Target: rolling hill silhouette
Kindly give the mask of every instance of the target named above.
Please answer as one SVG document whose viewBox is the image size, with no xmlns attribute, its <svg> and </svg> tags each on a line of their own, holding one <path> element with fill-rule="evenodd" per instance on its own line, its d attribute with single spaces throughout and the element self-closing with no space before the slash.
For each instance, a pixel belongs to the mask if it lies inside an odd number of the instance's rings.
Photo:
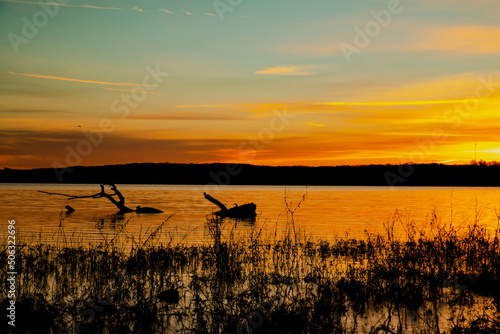
<svg viewBox="0 0 500 334">
<path fill-rule="evenodd" d="M 0 171 L 0 183 L 80 183 L 159 184 L 196 184 L 201 185 L 212 184 L 251 185 L 324 185 L 365 186 L 500 186 L 500 164 L 464 165 L 424 164 L 394 165 L 331 166 L 327 167 L 287 166 L 270 167 L 245 164 L 237 165 L 219 163 L 207 164 L 153 163 L 131 163 L 133 164 L 94 166 L 76 166 L 61 170 L 47 168 L 20 170 L 5 168 Z"/>
</svg>

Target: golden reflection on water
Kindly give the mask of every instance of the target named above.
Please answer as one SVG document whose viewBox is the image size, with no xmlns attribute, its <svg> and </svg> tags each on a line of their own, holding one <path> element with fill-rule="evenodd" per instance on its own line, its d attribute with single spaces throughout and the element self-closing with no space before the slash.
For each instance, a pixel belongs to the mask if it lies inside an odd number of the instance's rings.
<svg viewBox="0 0 500 334">
<path fill-rule="evenodd" d="M 295 229 L 315 239 L 332 240 L 345 237 L 366 238 L 366 231 L 372 233 L 384 233 L 384 224 L 391 220 L 397 209 L 404 220 L 413 220 L 418 228 L 428 224 L 434 212 L 443 224 L 453 223 L 454 228 L 464 228 L 478 217 L 481 223 L 492 229 L 496 228 L 498 219 L 494 210 L 499 206 L 500 188 L 451 188 L 405 187 L 392 190 L 386 187 L 310 187 L 288 186 L 216 186 L 209 188 L 201 186 L 151 185 L 118 185 L 129 207 L 134 208 L 138 205 L 154 207 L 163 210 L 162 214 L 141 214 L 131 213 L 121 217 L 114 216 L 117 210 L 107 199 L 81 199 L 69 200 L 64 197 L 38 193 L 39 190 L 81 195 L 87 195 L 99 192 L 99 185 L 5 184 L 0 186 L 2 221 L 1 236 L 5 235 L 7 228 L 7 220 L 15 219 L 17 224 L 17 238 L 30 242 L 85 244 L 110 240 L 120 231 L 122 243 L 125 239 L 141 243 L 163 222 L 170 216 L 162 229 L 159 242 L 173 242 L 202 243 L 208 241 L 206 221 L 217 208 L 203 197 L 203 192 L 206 191 L 229 207 L 250 202 L 256 203 L 258 216 L 256 222 L 238 221 L 233 231 L 237 237 L 246 237 L 253 231 L 260 231 L 269 237 L 289 226 L 290 215 L 285 208 L 285 196 L 291 208 L 295 208 L 305 194 L 306 198 L 294 212 Z M 403 224 L 395 223 L 394 230 L 396 237 L 404 236 Z M 64 207 L 67 203 L 77 210 L 70 215 L 64 215 Z"/>
</svg>

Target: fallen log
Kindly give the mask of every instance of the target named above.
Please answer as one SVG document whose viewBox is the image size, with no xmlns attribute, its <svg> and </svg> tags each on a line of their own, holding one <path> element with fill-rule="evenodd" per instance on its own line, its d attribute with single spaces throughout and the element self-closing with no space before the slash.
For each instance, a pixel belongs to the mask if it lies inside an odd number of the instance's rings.
<svg viewBox="0 0 500 334">
<path fill-rule="evenodd" d="M 163 211 L 155 208 L 149 207 L 145 207 L 137 206 L 136 209 L 136 213 L 163 213 Z"/>
<path fill-rule="evenodd" d="M 253 203 L 248 203 L 240 206 L 236 204 L 235 206 L 229 209 L 223 204 L 219 201 L 208 194 L 204 193 L 205 198 L 219 207 L 220 209 L 219 211 L 213 212 L 213 214 L 222 218 L 233 218 L 248 219 L 255 220 L 256 216 L 256 205 Z"/>
<path fill-rule="evenodd" d="M 136 211 L 138 213 L 162 213 L 163 211 L 153 208 L 149 207 L 141 208 L 139 205 L 136 210 L 131 209 L 125 205 L 125 199 L 114 183 L 106 184 L 114 192 L 111 194 L 106 193 L 104 188 L 105 184 L 101 184 L 100 185 L 101 191 L 98 193 L 90 195 L 81 196 L 59 193 L 55 193 L 43 191 L 38 191 L 38 192 L 47 194 L 52 195 L 63 196 L 68 197 L 69 200 L 77 199 L 90 198 L 96 199 L 97 198 L 106 198 L 116 206 L 119 210 L 118 215 L 122 215 L 128 213 Z M 68 214 L 72 212 L 67 206 Z M 114 198 L 117 197 L 117 199 Z"/>
<path fill-rule="evenodd" d="M 68 215 L 74 212 L 75 210 L 75 209 L 68 205 L 66 205 L 65 208 L 67 211 L 66 210 L 65 214 Z"/>
</svg>

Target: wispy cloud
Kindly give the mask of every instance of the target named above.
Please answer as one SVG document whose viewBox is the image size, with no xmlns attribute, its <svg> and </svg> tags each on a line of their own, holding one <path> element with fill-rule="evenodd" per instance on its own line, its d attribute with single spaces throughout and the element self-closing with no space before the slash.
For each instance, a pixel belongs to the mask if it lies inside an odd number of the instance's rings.
<svg viewBox="0 0 500 334">
<path fill-rule="evenodd" d="M 174 14 L 172 12 L 166 9 L 164 9 L 160 8 L 159 10 L 158 8 L 158 11 L 163 12 L 170 14 Z"/>
<path fill-rule="evenodd" d="M 448 100 L 428 100 L 406 101 L 387 101 L 365 102 L 328 102 L 314 103 L 319 105 L 340 106 L 391 106 L 414 105 L 427 105 L 444 104 L 448 104 L 459 103 L 463 102 L 463 99 L 450 99 Z"/>
<path fill-rule="evenodd" d="M 54 3 L 44 3 L 44 5 L 49 6 L 73 7 L 84 8 L 96 9 L 113 10 L 121 10 L 119 11 L 125 10 L 121 8 L 111 7 L 104 7 L 88 5 L 76 5 L 64 4 L 56 2 L 52 2 Z M 20 3 L 25 4 L 40 5 L 40 2 L 23 1 L 11 0 L 0 0 L 2 2 Z"/>
<path fill-rule="evenodd" d="M 255 72 L 256 74 L 271 75 L 312 75 L 318 73 L 309 71 L 315 67 L 312 66 L 304 66 L 284 65 L 280 65 L 282 66 L 269 67 Z"/>
<path fill-rule="evenodd" d="M 406 50 L 417 51 L 425 50 L 432 51 L 445 52 L 453 54 L 465 55 L 482 54 L 500 54 L 500 27 L 496 26 L 456 26 L 454 27 L 436 27 L 425 29 L 415 41 L 408 45 L 403 46 Z"/>
<path fill-rule="evenodd" d="M 28 74 L 24 73 L 18 73 L 10 71 L 8 73 L 12 75 L 31 77 L 47 79 L 59 80 L 86 83 L 90 83 L 104 85 L 127 86 L 141 86 L 156 87 L 157 85 L 142 84 L 136 83 L 118 83 L 108 82 L 89 80 L 85 80 L 70 78 L 58 77 L 47 75 Z"/>
<path fill-rule="evenodd" d="M 107 10 L 130 11 L 130 10 L 137 11 L 143 13 L 151 13 L 151 11 L 147 11 L 139 7 L 135 6 L 129 9 L 126 9 L 114 7 L 105 7 L 89 5 L 79 5 L 67 4 L 56 2 L 48 2 L 43 5 L 54 6 L 81 8 L 98 9 Z M 35 5 L 39 6 L 40 2 L 29 1 L 15 0 L 0 0 L 0 2 L 5 2 L 25 4 Z M 160 8 L 156 11 L 170 14 L 174 14 L 171 10 Z M 178 9 L 187 15 L 194 15 L 188 11 L 183 9 Z M 209 13 L 204 14 L 207 15 L 214 16 L 216 15 Z"/>
<path fill-rule="evenodd" d="M 105 7 L 89 5 L 79 5 L 67 4 L 56 2 L 43 3 L 43 4 L 49 6 L 55 6 L 68 7 L 79 8 L 98 9 L 107 10 L 130 11 L 136 11 L 142 13 L 151 13 L 156 11 L 148 11 L 141 8 L 137 6 L 133 6 L 132 8 L 128 9 L 113 7 Z M 0 0 L 0 2 L 6 2 L 23 4 L 36 5 L 38 6 L 42 3 L 32 1 L 12 0 Z M 160 8 L 155 12 L 163 12 L 169 14 L 175 14 L 171 11 L 166 9 Z M 192 15 L 194 14 L 184 9 L 178 9 L 182 12 L 187 15 Z M 205 13 L 204 15 L 213 16 L 217 15 L 210 13 Z"/>
<path fill-rule="evenodd" d="M 213 120 L 222 121 L 239 120 L 248 119 L 248 117 L 242 114 L 237 114 L 233 113 L 229 114 L 223 114 L 192 112 L 168 112 L 164 113 L 160 113 L 143 115 L 139 115 L 130 117 L 130 119 L 147 120 L 164 120 L 187 121 Z"/>
<path fill-rule="evenodd" d="M 144 10 L 136 6 L 135 6 L 130 9 L 135 10 L 140 12 L 144 12 Z"/>
<path fill-rule="evenodd" d="M 475 25 L 465 26 L 457 26 L 435 25 L 428 26 L 416 25 L 412 23 L 400 23 L 397 29 L 407 31 L 408 38 L 401 41 L 389 41 L 373 43 L 365 49 L 380 52 L 413 52 L 432 51 L 452 55 L 481 55 L 500 54 L 500 26 Z M 306 56 L 325 57 L 339 55 L 343 55 L 338 43 L 316 43 L 312 42 L 277 44 L 272 50 L 278 53 L 294 54 Z"/>
<path fill-rule="evenodd" d="M 193 15 L 193 14 L 183 9 L 178 9 L 188 15 Z"/>
<path fill-rule="evenodd" d="M 159 93 L 151 91 L 139 90 L 130 89 L 126 89 L 108 88 L 102 88 L 102 89 L 114 91 L 121 91 L 133 93 L 144 93 L 154 95 L 160 95 Z"/>
<path fill-rule="evenodd" d="M 221 138 L 207 139 L 187 138 L 183 139 L 157 138 L 142 138 L 123 133 L 121 134 L 115 131 L 106 135 L 106 139 L 101 146 L 85 159 L 85 162 L 91 165 L 101 165 L 109 163 L 109 158 L 113 157 L 115 163 L 125 163 L 130 162 L 130 152 L 139 152 L 135 155 L 136 161 L 151 161 L 151 157 L 160 157 L 157 162 L 163 162 L 165 149 L 167 147 L 170 160 L 181 162 L 204 162 L 221 159 L 212 152 L 232 149 L 232 152 L 236 152 L 241 139 L 225 139 Z M 28 168 L 35 166 L 51 166 L 52 161 L 64 162 L 66 154 L 64 148 L 68 145 L 74 146 L 81 141 L 82 133 L 75 128 L 75 130 L 44 131 L 16 130 L 0 130 L 0 162 L 5 166 Z M 15 146 L 11 145 L 12 140 L 18 142 Z M 24 139 L 19 142 L 19 138 Z"/>
<path fill-rule="evenodd" d="M 17 114 L 47 114 L 56 113 L 66 112 L 68 111 L 64 110 L 44 109 L 0 109 L 0 114 L 8 113 Z"/>
<path fill-rule="evenodd" d="M 326 125 L 322 124 L 308 122 L 306 122 L 303 124 L 317 127 L 323 127 Z"/>
<path fill-rule="evenodd" d="M 231 107 L 231 105 L 215 105 L 201 104 L 199 105 L 177 105 L 174 107 L 181 108 L 194 108 L 201 107 L 205 108 L 220 107 Z"/>
</svg>

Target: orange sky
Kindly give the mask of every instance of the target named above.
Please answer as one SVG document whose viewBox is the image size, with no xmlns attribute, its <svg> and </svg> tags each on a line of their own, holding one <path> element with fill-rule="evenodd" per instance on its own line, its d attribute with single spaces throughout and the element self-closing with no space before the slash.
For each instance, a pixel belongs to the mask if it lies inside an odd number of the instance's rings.
<svg viewBox="0 0 500 334">
<path fill-rule="evenodd" d="M 180 8 L 173 2 L 146 1 L 139 6 L 111 0 L 103 4 L 90 1 L 63 6 L 30 36 L 21 19 L 45 10 L 36 3 L 1 0 L 0 5 L 1 31 L 5 37 L 0 43 L 0 167 L 22 168 L 112 164 L 135 162 L 234 162 L 273 165 L 326 165 L 417 162 L 467 163 L 474 159 L 476 143 L 478 159 L 500 161 L 499 125 L 500 85 L 500 5 L 497 1 L 425 1 L 418 3 L 404 1 L 385 26 L 380 25 L 374 15 L 389 10 L 385 1 L 358 3 L 317 3 L 314 7 L 302 1 L 247 2 L 221 14 L 209 3 L 185 1 Z M 366 45 L 357 43 L 359 31 L 365 31 L 370 25 L 379 24 L 379 31 L 365 36 Z M 346 44 L 357 51 L 346 55 Z"/>
</svg>

